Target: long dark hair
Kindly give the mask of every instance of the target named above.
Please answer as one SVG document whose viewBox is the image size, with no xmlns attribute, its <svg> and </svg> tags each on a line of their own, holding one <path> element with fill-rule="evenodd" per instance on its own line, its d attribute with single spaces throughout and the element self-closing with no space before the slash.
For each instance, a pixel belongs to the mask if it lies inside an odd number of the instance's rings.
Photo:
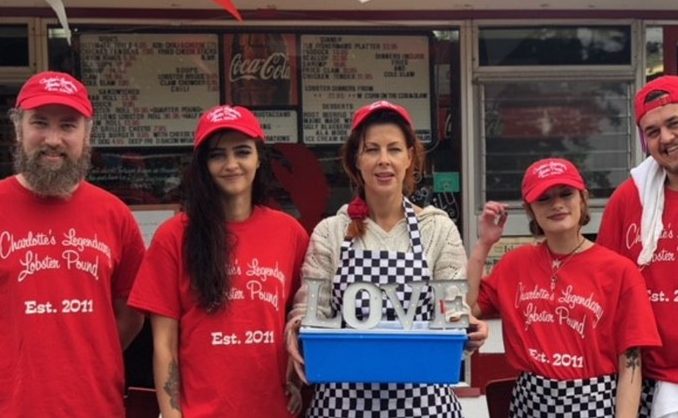
<svg viewBox="0 0 678 418">
<path fill-rule="evenodd" d="M 192 287 L 197 294 L 199 306 L 211 314 L 227 306 L 227 295 L 231 288 L 231 270 L 237 239 L 229 229 L 226 221 L 222 193 L 215 184 L 209 172 L 207 165 L 210 150 L 214 138 L 218 138 L 218 132 L 206 140 L 198 149 L 194 150 L 192 159 L 184 175 L 183 184 L 184 199 L 183 206 L 188 219 L 183 246 L 184 261 L 187 267 Z M 253 181 L 252 194 L 252 206 L 264 204 L 268 201 L 268 187 L 270 176 L 270 167 L 266 147 L 261 140 L 254 139 L 260 163 Z"/>
</svg>

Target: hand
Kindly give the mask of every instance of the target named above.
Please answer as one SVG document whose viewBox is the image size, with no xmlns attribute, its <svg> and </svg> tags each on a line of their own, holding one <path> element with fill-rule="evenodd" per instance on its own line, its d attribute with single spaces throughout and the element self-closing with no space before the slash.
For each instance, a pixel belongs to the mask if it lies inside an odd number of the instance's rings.
<svg viewBox="0 0 678 418">
<path fill-rule="evenodd" d="M 286 346 L 292 366 L 298 377 L 304 384 L 309 384 L 305 374 L 304 365 L 304 361 L 299 349 L 298 337 L 300 325 L 300 321 L 296 323 L 288 324 L 285 334 L 286 334 Z"/>
<path fill-rule="evenodd" d="M 469 316 L 470 327 L 470 331 L 468 334 L 468 338 L 465 349 L 467 353 L 471 354 L 481 346 L 482 346 L 488 337 L 489 333 L 489 328 L 486 322 L 479 320 L 472 315 Z"/>
<path fill-rule="evenodd" d="M 478 219 L 478 231 L 479 241 L 486 245 L 492 245 L 500 239 L 503 233 L 504 226 L 508 216 L 508 205 L 493 201 L 488 201 L 485 205 L 483 210 Z"/>
<path fill-rule="evenodd" d="M 302 406 L 302 397 L 300 388 L 294 382 L 288 381 L 286 385 L 285 393 L 288 398 L 287 410 L 292 414 L 297 415 L 301 412 Z"/>
</svg>

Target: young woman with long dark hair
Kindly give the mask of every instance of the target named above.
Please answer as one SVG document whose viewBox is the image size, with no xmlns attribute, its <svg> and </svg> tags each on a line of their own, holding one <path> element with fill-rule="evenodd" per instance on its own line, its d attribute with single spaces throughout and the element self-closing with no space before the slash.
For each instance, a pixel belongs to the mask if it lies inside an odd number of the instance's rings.
<svg viewBox="0 0 678 418">
<path fill-rule="evenodd" d="M 300 409 L 299 392 L 288 383 L 288 360 L 283 342 L 283 333 L 288 302 L 298 286 L 299 272 L 309 237 L 294 217 L 265 207 L 268 166 L 264 142 L 264 134 L 256 117 L 244 107 L 217 106 L 204 114 L 199 121 L 195 138 L 193 158 L 186 174 L 184 212 L 169 220 L 159 228 L 148 251 L 129 300 L 131 306 L 150 313 L 154 339 L 154 371 L 158 400 L 163 417 L 216 417 L 289 418 Z"/>
</svg>

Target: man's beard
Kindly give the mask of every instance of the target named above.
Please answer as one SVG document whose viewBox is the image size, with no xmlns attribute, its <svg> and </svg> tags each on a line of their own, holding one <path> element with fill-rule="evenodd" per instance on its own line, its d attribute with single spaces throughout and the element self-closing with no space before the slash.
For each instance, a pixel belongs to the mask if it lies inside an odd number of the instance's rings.
<svg viewBox="0 0 678 418">
<path fill-rule="evenodd" d="M 39 195 L 65 198 L 70 196 L 78 183 L 83 180 L 89 170 L 91 149 L 88 144 L 84 144 L 81 157 L 74 159 L 65 154 L 61 167 L 56 168 L 50 168 L 40 161 L 43 154 L 54 150 L 44 146 L 37 150 L 30 157 L 25 151 L 21 142 L 17 141 L 14 152 L 14 166 L 16 173 L 22 174 L 34 192 Z"/>
</svg>

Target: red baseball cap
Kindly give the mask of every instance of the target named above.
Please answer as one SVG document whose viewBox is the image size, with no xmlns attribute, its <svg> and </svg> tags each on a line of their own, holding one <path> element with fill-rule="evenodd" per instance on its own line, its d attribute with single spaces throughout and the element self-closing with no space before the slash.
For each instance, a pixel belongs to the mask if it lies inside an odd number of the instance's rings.
<svg viewBox="0 0 678 418">
<path fill-rule="evenodd" d="M 265 137 L 264 132 L 257 118 L 249 109 L 240 106 L 220 105 L 210 109 L 202 115 L 198 123 L 195 134 L 194 148 L 198 147 L 210 136 L 214 133 L 221 130 L 235 130 L 241 132 L 254 139 L 259 139 L 264 141 Z"/>
<path fill-rule="evenodd" d="M 79 81 L 72 76 L 66 73 L 49 71 L 45 71 L 37 74 L 28 79 L 17 96 L 16 107 L 25 110 L 29 110 L 48 105 L 64 105 L 72 108 L 79 112 L 87 118 L 91 118 L 93 114 L 93 108 L 86 87 Z"/>
<path fill-rule="evenodd" d="M 574 164 L 567 160 L 559 158 L 546 158 L 538 161 L 529 166 L 524 175 L 522 183 L 522 192 L 523 200 L 529 204 L 535 202 L 544 193 L 553 186 L 569 186 L 579 190 L 586 190 L 586 185 L 579 171 Z"/>
<path fill-rule="evenodd" d="M 412 119 L 408 111 L 404 107 L 382 100 L 367 105 L 360 108 L 355 112 L 352 125 L 352 130 L 358 128 L 360 124 L 373 114 L 379 111 L 388 110 L 394 111 L 400 116 L 414 129 Z"/>
<path fill-rule="evenodd" d="M 635 116 L 636 124 L 639 125 L 640 120 L 650 111 L 658 107 L 673 103 L 678 103 L 678 76 L 669 75 L 656 78 L 643 87 L 635 96 Z M 647 98 L 651 93 L 660 92 L 667 93 L 662 97 L 657 98 L 646 103 Z"/>
</svg>

